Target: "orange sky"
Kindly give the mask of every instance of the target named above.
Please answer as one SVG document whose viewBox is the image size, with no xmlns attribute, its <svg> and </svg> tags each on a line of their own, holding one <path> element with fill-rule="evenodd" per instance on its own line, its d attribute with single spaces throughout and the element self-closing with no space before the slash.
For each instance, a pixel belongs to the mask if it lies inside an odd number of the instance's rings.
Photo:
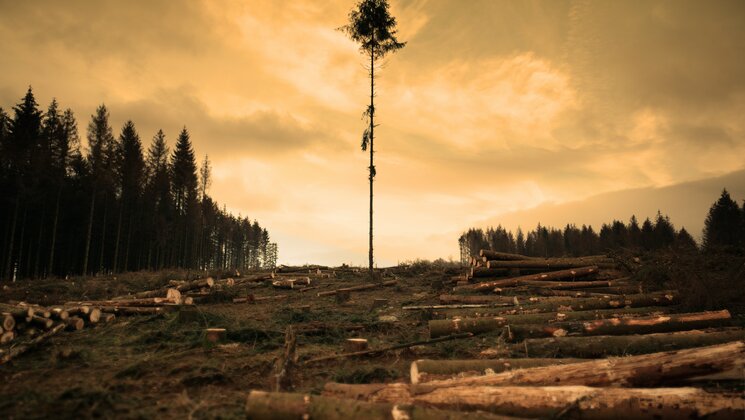
<svg viewBox="0 0 745 420">
<path fill-rule="evenodd" d="M 543 215 L 533 207 L 551 212 L 550 203 L 576 202 L 599 194 L 664 187 L 729 174 L 745 166 L 745 1 L 608 1 L 390 0 L 406 48 L 388 58 L 380 74 L 377 108 L 380 126 L 376 131 L 376 261 L 382 266 L 416 258 L 458 257 L 457 237 L 467 226 L 500 223 L 500 214 L 509 214 L 509 226 L 533 227 Z M 44 107 L 54 95 L 64 107 L 73 107 L 82 130 L 98 104 L 108 105 L 116 132 L 127 119 L 133 119 L 144 142 L 163 127 L 171 146 L 181 126 L 189 128 L 199 160 L 208 153 L 213 164 L 212 196 L 233 212 L 259 219 L 279 245 L 281 263 L 365 264 L 367 253 L 367 155 L 359 149 L 368 84 L 359 49 L 335 28 L 344 24 L 353 1 L 29 1 L 0 0 L 0 106 L 8 110 L 31 84 Z M 713 184 L 695 202 L 661 209 L 673 218 L 687 205 L 705 209 L 683 221 L 695 233 L 700 229 L 706 209 L 724 185 Z M 621 215 L 616 202 L 606 217 L 652 216 L 656 194 L 644 194 L 626 202 Z M 598 223 L 605 210 L 579 204 L 563 223 Z M 745 191 L 730 186 L 741 201 Z"/>
</svg>

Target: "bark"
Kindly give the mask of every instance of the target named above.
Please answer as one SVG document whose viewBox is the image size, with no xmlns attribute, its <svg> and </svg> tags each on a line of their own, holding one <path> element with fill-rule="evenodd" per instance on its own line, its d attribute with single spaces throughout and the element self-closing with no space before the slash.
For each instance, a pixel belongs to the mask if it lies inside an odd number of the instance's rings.
<svg viewBox="0 0 745 420">
<path fill-rule="evenodd" d="M 90 248 L 92 236 L 92 231 L 94 214 L 95 206 L 95 189 L 91 195 L 91 200 L 88 223 L 86 239 L 86 244 L 84 253 L 83 268 L 83 276 L 88 276 L 88 266 L 89 262 Z"/>
<path fill-rule="evenodd" d="M 139 292 L 132 295 L 120 296 L 112 298 L 112 300 L 127 300 L 131 299 L 154 298 L 164 298 L 171 299 L 175 301 L 179 301 L 182 299 L 182 295 L 180 291 L 176 288 L 163 288 L 161 289 Z"/>
<path fill-rule="evenodd" d="M 274 278 L 274 276 L 270 273 L 266 274 L 261 274 L 250 276 L 243 277 L 241 278 L 235 279 L 235 284 L 238 285 L 246 283 L 258 282 L 266 280 L 270 280 Z"/>
<path fill-rule="evenodd" d="M 456 377 L 477 376 L 498 373 L 514 369 L 520 369 L 544 366 L 582 362 L 587 361 L 583 359 L 530 358 L 520 358 L 518 359 L 482 359 L 460 360 L 419 360 L 412 362 L 410 370 L 410 380 L 412 384 L 427 382 L 434 380 L 450 379 Z"/>
<path fill-rule="evenodd" d="M 516 415 L 535 418 L 571 418 L 594 419 L 622 418 L 645 419 L 676 418 L 724 418 L 741 419 L 745 413 L 745 400 L 741 394 L 711 394 L 697 388 L 657 388 L 653 389 L 635 388 L 596 388 L 584 386 L 546 386 L 542 387 L 486 386 L 442 388 L 415 394 L 409 392 L 406 386 L 382 388 L 376 391 L 374 386 L 370 386 L 370 391 L 361 395 L 345 391 L 342 384 L 334 384 L 325 388 L 324 395 L 348 396 L 371 401 L 395 404 L 414 404 L 445 409 L 455 409 L 467 411 L 484 411 L 502 415 Z"/>
<path fill-rule="evenodd" d="M 707 331 L 697 330 L 668 333 L 661 333 L 642 335 L 618 336 L 567 337 L 536 339 L 528 339 L 521 343 L 507 346 L 505 350 L 507 354 L 524 357 L 562 357 L 601 358 L 611 356 L 636 355 L 656 352 L 661 350 L 665 351 L 692 348 L 725 343 L 741 339 L 745 334 L 745 330 L 737 328 L 718 331 Z"/>
<path fill-rule="evenodd" d="M 418 406 L 374 403 L 306 394 L 286 393 L 270 393 L 262 391 L 251 391 L 248 395 L 245 410 L 248 418 L 256 420 L 284 420 L 307 419 L 343 420 L 356 419 L 383 420 L 454 420 L 461 419 L 468 420 L 485 419 L 506 420 L 514 418 L 485 413 L 467 413 L 456 411 L 448 411 Z"/>
<path fill-rule="evenodd" d="M 616 264 L 614 260 L 609 258 L 549 258 L 547 259 L 536 259 L 517 261 L 506 261 L 492 260 L 488 261 L 486 266 L 490 269 L 497 268 L 508 269 L 513 268 L 544 269 L 555 270 L 585 267 L 589 265 L 594 265 L 603 268 L 615 268 Z"/>
<path fill-rule="evenodd" d="M 54 307 L 56 308 L 51 308 L 50 313 L 51 311 L 51 317 L 52 319 L 65 321 L 69 316 L 69 312 L 64 309 L 59 307 Z"/>
<path fill-rule="evenodd" d="M 458 304 L 456 303 L 475 304 L 499 303 L 512 304 L 516 304 L 516 297 L 488 296 L 471 296 L 449 295 L 440 295 L 439 298 L 441 304 Z"/>
<path fill-rule="evenodd" d="M 518 285 L 533 287 L 539 287 L 549 289 L 563 290 L 578 289 L 583 289 L 597 287 L 608 287 L 613 286 L 612 281 L 587 281 L 565 282 L 541 281 L 522 281 Z"/>
<path fill-rule="evenodd" d="M 334 295 L 340 292 L 348 292 L 365 290 L 372 289 L 380 287 L 396 285 L 397 280 L 390 280 L 379 283 L 376 283 L 357 286 L 322 292 L 317 293 L 317 296 L 327 296 Z"/>
<path fill-rule="evenodd" d="M 44 329 L 50 329 L 54 325 L 54 321 L 50 318 L 46 318 L 34 315 L 34 316 L 26 319 L 28 323 Z"/>
<path fill-rule="evenodd" d="M 33 347 L 44 341 L 58 332 L 66 326 L 64 324 L 60 324 L 36 337 L 28 342 L 24 344 L 19 345 L 15 347 L 11 347 L 6 353 L 0 355 L 0 365 L 6 363 L 16 357 L 17 357 Z"/>
<path fill-rule="evenodd" d="M 473 334 L 469 333 L 461 333 L 433 339 L 413 342 L 386 347 L 378 349 L 373 349 L 364 351 L 348 353 L 322 357 L 308 360 L 304 362 L 305 365 L 319 362 L 351 357 L 370 355 L 382 353 L 389 351 L 407 348 L 420 345 L 426 345 L 456 339 L 473 337 Z"/>
</svg>

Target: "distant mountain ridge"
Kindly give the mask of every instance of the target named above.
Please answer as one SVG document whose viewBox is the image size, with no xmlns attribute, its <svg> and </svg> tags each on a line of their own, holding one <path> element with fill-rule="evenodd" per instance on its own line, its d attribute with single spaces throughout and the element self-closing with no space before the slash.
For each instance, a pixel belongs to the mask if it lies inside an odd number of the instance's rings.
<svg viewBox="0 0 745 420">
<path fill-rule="evenodd" d="M 546 203 L 532 208 L 510 212 L 487 219 L 474 227 L 480 227 L 501 225 L 507 229 L 515 231 L 519 225 L 524 231 L 533 229 L 539 222 L 543 225 L 563 228 L 566 224 L 591 225 L 597 231 L 603 223 L 609 223 L 614 219 L 627 222 L 632 215 L 636 215 L 640 224 L 648 216 L 652 221 L 658 210 L 668 215 L 676 228 L 685 227 L 693 237 L 700 241 L 705 219 L 709 209 L 719 196 L 723 188 L 727 189 L 741 207 L 745 196 L 745 169 L 721 176 L 656 188 L 638 188 L 604 193 L 581 200 L 558 204 Z"/>
</svg>

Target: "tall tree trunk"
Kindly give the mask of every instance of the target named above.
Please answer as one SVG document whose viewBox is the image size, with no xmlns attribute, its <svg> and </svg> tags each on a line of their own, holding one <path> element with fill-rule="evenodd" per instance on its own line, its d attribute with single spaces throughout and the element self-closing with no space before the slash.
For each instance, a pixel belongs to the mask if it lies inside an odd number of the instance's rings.
<svg viewBox="0 0 745 420">
<path fill-rule="evenodd" d="M 34 257 L 34 261 L 33 278 L 39 278 L 39 268 L 41 256 L 42 241 L 43 235 L 43 230 L 46 212 L 46 203 L 43 202 L 41 206 L 41 216 L 38 221 L 39 225 L 38 233 L 39 231 L 38 239 L 35 246 L 36 250 Z"/>
<path fill-rule="evenodd" d="M 373 181 L 375 174 L 375 170 L 373 162 L 374 134 L 374 54 L 371 52 L 370 57 L 371 68 L 370 66 L 370 77 L 371 81 L 370 86 L 370 108 L 369 112 L 370 116 L 370 131 L 369 135 L 370 159 L 369 173 L 370 189 L 369 227 L 369 267 L 370 281 L 374 280 L 373 263 Z"/>
<path fill-rule="evenodd" d="M 132 226 L 132 216 L 130 215 L 127 227 L 127 234 L 125 250 L 125 257 L 123 269 L 124 272 L 128 271 L 129 267 L 129 262 L 130 246 Z M 139 269 L 139 261 L 136 269 Z"/>
<path fill-rule="evenodd" d="M 88 271 L 88 266 L 92 233 L 93 221 L 95 205 L 95 190 L 91 196 L 91 203 L 90 207 L 88 227 L 87 232 L 87 236 L 83 264 L 83 270 L 82 275 L 87 277 Z"/>
<path fill-rule="evenodd" d="M 47 270 L 47 275 L 54 273 L 54 257 L 55 251 L 57 230 L 60 199 L 61 201 L 62 183 L 60 185 L 56 199 L 55 206 L 51 236 L 51 240 L 49 260 Z"/>
<path fill-rule="evenodd" d="M 104 194 L 103 206 L 104 208 L 102 226 L 101 224 L 102 229 L 101 242 L 100 246 L 99 261 L 99 267 L 98 272 L 100 273 L 104 271 L 104 261 L 106 233 L 107 211 L 108 207 L 106 201 L 106 197 Z"/>
<path fill-rule="evenodd" d="M 8 247 L 8 251 L 5 268 L 5 279 L 11 280 L 13 260 L 13 255 L 15 236 L 15 232 L 16 228 L 20 204 L 21 199 L 20 194 L 17 194 L 16 201 L 13 214 L 13 218 L 11 226 L 10 238 Z"/>
<path fill-rule="evenodd" d="M 21 223 L 21 227 L 19 249 L 18 259 L 16 267 L 17 267 L 17 271 L 14 275 L 14 281 L 18 277 L 24 277 L 28 271 L 28 264 L 26 264 L 26 270 L 24 270 L 23 265 L 24 250 L 25 236 L 25 230 L 27 217 L 28 207 L 27 203 L 24 203 L 24 208 L 23 215 Z"/>
<path fill-rule="evenodd" d="M 113 271 L 118 273 L 118 260 L 120 243 L 121 231 L 122 220 L 125 206 L 124 198 L 122 195 L 121 199 L 122 201 L 120 206 L 120 210 L 117 223 L 117 231 L 116 235 L 114 256 L 113 265 Z"/>
</svg>

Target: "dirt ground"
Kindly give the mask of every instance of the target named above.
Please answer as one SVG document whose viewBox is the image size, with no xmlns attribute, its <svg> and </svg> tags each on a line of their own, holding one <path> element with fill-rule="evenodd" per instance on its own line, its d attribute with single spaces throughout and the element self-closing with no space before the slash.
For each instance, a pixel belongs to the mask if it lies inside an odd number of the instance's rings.
<svg viewBox="0 0 745 420">
<path fill-rule="evenodd" d="M 439 293 L 436 283 L 460 272 L 454 267 L 441 267 L 436 270 L 410 266 L 384 271 L 384 279 L 398 279 L 395 286 L 351 293 L 351 301 L 338 304 L 334 296 L 317 297 L 316 292 L 367 283 L 366 274 L 339 270 L 336 278 L 320 279 L 319 288 L 305 292 L 275 289 L 270 286 L 235 290 L 220 298 L 223 302 L 196 304 L 196 310 L 175 311 L 162 316 L 121 317 L 112 323 L 59 334 L 37 348 L 0 367 L 0 418 L 22 418 L 114 417 L 119 418 L 244 418 L 245 397 L 251 389 L 271 390 L 276 360 L 284 353 L 285 331 L 290 325 L 298 329 L 297 350 L 300 361 L 342 352 L 343 339 L 354 337 L 368 338 L 371 349 L 428 338 L 426 312 L 401 310 L 402 305 L 436 304 Z M 351 383 L 386 382 L 408 379 L 410 362 L 420 358 L 470 358 L 499 341 L 498 335 L 481 335 L 477 337 L 389 352 L 381 356 L 330 361 L 299 368 L 290 379 L 295 390 L 305 392 L 319 392 L 327 381 Z M 0 301 L 25 301 L 47 305 L 72 300 L 106 298 L 128 291 L 148 290 L 167 283 L 168 279 L 179 278 L 183 273 L 134 274 L 126 276 L 16 283 L 3 288 Z M 285 301 L 248 304 L 235 304 L 223 301 L 249 293 L 261 296 L 287 294 Z M 206 341 L 204 330 L 212 327 L 227 328 L 227 339 L 219 345 Z M 371 309 L 375 298 L 388 299 L 388 304 L 380 308 Z M 381 316 L 395 317 L 396 322 L 382 321 Z M 349 325 L 363 326 L 361 330 L 348 330 Z"/>
</svg>

